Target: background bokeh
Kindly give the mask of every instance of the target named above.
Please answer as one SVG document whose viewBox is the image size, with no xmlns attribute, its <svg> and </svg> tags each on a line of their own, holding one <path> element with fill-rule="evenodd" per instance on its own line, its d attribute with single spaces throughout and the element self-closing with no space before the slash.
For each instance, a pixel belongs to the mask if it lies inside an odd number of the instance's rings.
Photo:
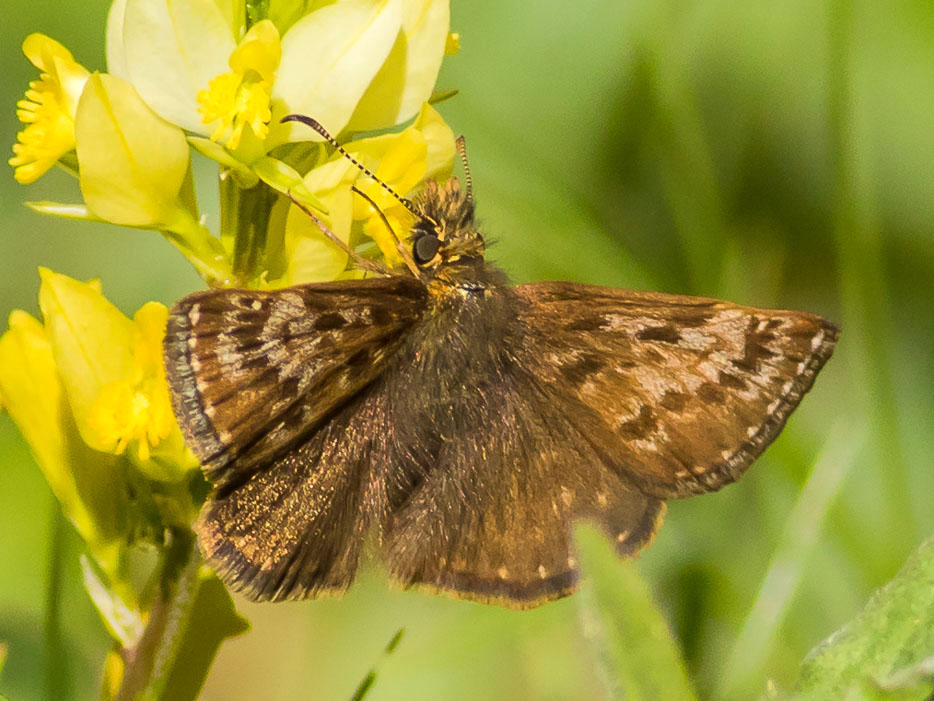
<svg viewBox="0 0 934 701">
<path fill-rule="evenodd" d="M 768 4 L 704 0 L 545 1 L 453 0 L 453 28 L 461 33 L 463 50 L 447 61 L 438 87 L 461 90 L 441 111 L 467 138 L 483 230 L 499 242 L 490 255 L 520 281 L 553 278 L 721 297 L 754 305 L 805 309 L 838 321 L 844 330 L 837 353 L 778 441 L 740 483 L 714 495 L 671 504 L 666 524 L 638 564 L 677 636 L 701 698 L 747 699 L 758 695 L 768 677 L 787 689 L 805 652 L 848 619 L 934 527 L 934 353 L 934 13 L 926 0 L 881 3 L 870 0 L 789 0 Z M 347 699 L 399 626 L 407 632 L 397 652 L 383 663 L 370 699 L 592 699 L 601 693 L 594 653 L 584 636 L 576 597 L 524 614 L 387 589 L 379 572 L 367 572 L 353 592 L 342 600 L 273 605 L 238 604 L 254 630 L 223 647 L 204 690 L 204 699 Z M 0 690 L 12 699 L 43 698 L 52 688 L 64 698 L 95 698 L 107 637 L 79 583 L 79 540 L 58 516 L 55 502 L 9 417 L 0 416 L 0 639 L 10 646 Z M 77 186 L 59 171 L 28 188 L 16 185 L 10 171 L 0 174 L 0 313 L 19 307 L 37 313 L 38 264 L 81 278 L 101 277 L 107 295 L 129 314 L 149 298 L 168 303 L 199 286 L 182 257 L 154 234 L 40 217 L 21 206 L 25 199 L 77 200 Z M 13 106 L 35 73 L 18 49 L 26 34 L 40 30 L 65 43 L 85 66 L 103 70 L 106 0 L 3 0 L 0 33 L 0 143 L 12 144 L 17 128 Z M 44 664 L 55 644 L 66 648 L 67 668 L 51 674 Z M 201 164 L 202 193 L 211 193 L 211 167 Z"/>
</svg>

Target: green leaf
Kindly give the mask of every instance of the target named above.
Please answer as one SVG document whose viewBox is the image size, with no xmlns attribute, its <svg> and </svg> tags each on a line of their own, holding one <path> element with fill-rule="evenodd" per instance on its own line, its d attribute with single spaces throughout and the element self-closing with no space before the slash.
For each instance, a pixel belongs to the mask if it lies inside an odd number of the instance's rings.
<svg viewBox="0 0 934 701">
<path fill-rule="evenodd" d="M 636 701 L 662 699 L 673 701 L 696 699 L 680 652 L 663 616 L 654 603 L 650 592 L 631 561 L 621 561 L 605 538 L 593 527 L 581 527 L 575 532 L 584 580 L 580 594 L 581 614 L 585 634 L 593 643 L 605 669 L 611 697 Z"/>
<path fill-rule="evenodd" d="M 172 670 L 161 698 L 182 701 L 196 698 L 221 643 L 227 638 L 242 634 L 249 629 L 249 623 L 236 612 L 232 599 L 223 584 L 214 573 L 203 575 Z"/>
<path fill-rule="evenodd" d="M 847 625 L 833 634 L 809 653 L 803 664 L 794 699 L 816 699 L 849 698 L 848 693 L 857 698 L 925 698 L 932 691 L 931 684 L 916 695 L 873 695 L 866 682 L 873 682 L 885 694 L 888 685 L 896 684 L 906 668 L 917 667 L 919 676 L 934 652 L 934 538 L 928 538 L 909 559 L 896 577 L 873 595 L 861 613 Z"/>
</svg>

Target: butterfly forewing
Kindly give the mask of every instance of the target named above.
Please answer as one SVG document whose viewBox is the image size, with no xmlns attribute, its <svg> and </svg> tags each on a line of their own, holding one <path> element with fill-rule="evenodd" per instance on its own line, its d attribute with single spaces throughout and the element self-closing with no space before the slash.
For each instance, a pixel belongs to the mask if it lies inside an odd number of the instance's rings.
<svg viewBox="0 0 934 701">
<path fill-rule="evenodd" d="M 188 441 L 214 483 L 241 478 L 290 447 L 332 410 L 377 376 L 409 327 L 423 314 L 425 302 L 425 288 L 410 278 L 396 277 L 301 286 L 277 291 L 213 290 L 192 295 L 179 302 L 171 312 L 165 343 L 166 369 L 176 415 Z"/>
<path fill-rule="evenodd" d="M 520 286 L 516 291 L 528 302 L 520 320 L 535 339 L 527 348 L 538 356 L 542 383 L 553 400 L 574 409 L 578 426 L 608 460 L 635 485 L 664 499 L 711 491 L 737 479 L 775 437 L 832 352 L 839 330 L 819 316 L 791 311 L 757 309 L 709 299 L 626 291 L 570 283 L 548 282 Z"/>
</svg>

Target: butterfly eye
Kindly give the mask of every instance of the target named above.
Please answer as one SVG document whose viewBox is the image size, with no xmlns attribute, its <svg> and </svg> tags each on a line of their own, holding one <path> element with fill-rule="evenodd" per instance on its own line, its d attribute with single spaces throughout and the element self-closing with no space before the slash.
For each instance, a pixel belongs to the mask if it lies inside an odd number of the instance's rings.
<svg viewBox="0 0 934 701">
<path fill-rule="evenodd" d="M 433 234 L 425 234 L 416 238 L 413 247 L 413 257 L 418 265 L 426 265 L 434 259 L 441 247 L 441 243 L 437 236 Z"/>
</svg>

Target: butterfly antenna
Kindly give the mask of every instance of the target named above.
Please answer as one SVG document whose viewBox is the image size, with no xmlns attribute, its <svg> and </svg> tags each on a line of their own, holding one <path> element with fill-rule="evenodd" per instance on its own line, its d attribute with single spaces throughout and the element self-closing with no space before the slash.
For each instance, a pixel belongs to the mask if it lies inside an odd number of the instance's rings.
<svg viewBox="0 0 934 701">
<path fill-rule="evenodd" d="M 375 261 L 364 258 L 356 251 L 343 241 L 326 226 L 322 220 L 292 194 L 288 193 L 289 199 L 307 215 L 308 215 L 325 236 L 347 253 L 353 260 L 356 265 L 363 269 L 380 275 L 391 276 L 392 274 L 388 268 Z"/>
<path fill-rule="evenodd" d="M 466 197 L 469 203 L 473 203 L 473 182 L 469 167 L 466 150 L 466 142 L 465 137 L 462 135 L 456 139 L 456 147 L 462 162 L 464 170 L 466 187 Z"/>
<path fill-rule="evenodd" d="M 412 202 L 400 195 L 347 152 L 339 142 L 316 120 L 308 116 L 297 114 L 291 114 L 282 118 L 281 122 L 297 121 L 312 128 L 340 153 L 362 172 L 373 180 L 398 201 L 411 213 L 417 217 L 421 216 L 420 212 L 415 208 Z"/>
<path fill-rule="evenodd" d="M 364 198 L 374 209 L 390 233 L 396 245 L 397 249 L 406 265 L 417 279 L 422 279 L 421 272 L 415 263 L 409 250 L 402 242 L 399 238 L 385 215 L 373 199 L 364 192 L 355 186 L 351 186 L 352 191 Z"/>
</svg>

